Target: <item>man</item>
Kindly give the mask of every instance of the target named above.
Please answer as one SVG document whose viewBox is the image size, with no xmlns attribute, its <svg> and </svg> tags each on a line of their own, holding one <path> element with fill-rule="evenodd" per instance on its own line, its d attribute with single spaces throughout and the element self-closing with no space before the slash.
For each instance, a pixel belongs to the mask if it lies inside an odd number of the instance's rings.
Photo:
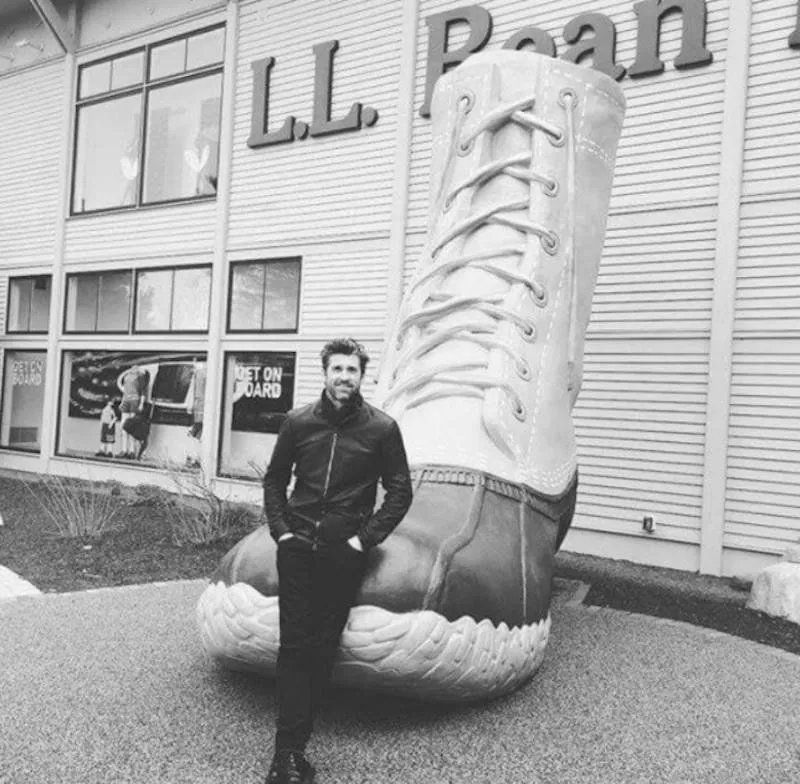
<svg viewBox="0 0 800 784">
<path fill-rule="evenodd" d="M 369 357 L 360 343 L 348 338 L 329 341 L 321 351 L 325 387 L 319 401 L 290 412 L 280 430 L 264 480 L 264 504 L 271 535 L 277 542 L 278 595 L 280 619 L 280 646 L 276 668 L 278 713 L 274 757 L 267 779 L 268 784 L 299 784 L 311 781 L 314 771 L 304 756 L 322 691 L 328 685 L 342 631 L 364 576 L 367 551 L 387 537 L 407 513 L 413 495 L 404 445 L 397 422 L 362 399 L 360 387 Z M 374 512 L 378 479 L 386 491 L 382 506 Z M 293 469 L 297 481 L 288 503 L 286 493 Z"/>
</svg>

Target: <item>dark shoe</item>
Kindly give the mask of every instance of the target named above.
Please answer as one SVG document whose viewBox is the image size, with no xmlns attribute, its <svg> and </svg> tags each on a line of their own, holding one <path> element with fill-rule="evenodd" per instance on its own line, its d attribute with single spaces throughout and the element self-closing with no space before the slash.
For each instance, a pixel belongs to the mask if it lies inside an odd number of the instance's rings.
<svg viewBox="0 0 800 784">
<path fill-rule="evenodd" d="M 300 751 L 284 751 L 275 753 L 265 784 L 312 784 L 315 770 Z"/>
</svg>

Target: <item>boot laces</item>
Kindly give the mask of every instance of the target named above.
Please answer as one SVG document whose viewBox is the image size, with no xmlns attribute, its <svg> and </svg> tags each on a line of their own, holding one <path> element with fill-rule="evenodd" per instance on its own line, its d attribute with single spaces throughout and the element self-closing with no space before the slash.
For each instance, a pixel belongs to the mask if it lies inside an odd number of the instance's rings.
<svg viewBox="0 0 800 784">
<path fill-rule="evenodd" d="M 524 286 L 538 307 L 547 306 L 547 292 L 542 284 L 518 271 L 497 263 L 499 258 L 516 257 L 520 262 L 525 255 L 528 236 L 535 235 L 548 256 L 558 253 L 562 242 L 556 233 L 524 217 L 529 207 L 529 198 L 496 204 L 470 215 L 451 228 L 431 249 L 431 266 L 411 284 L 407 296 L 438 279 L 439 286 L 453 273 L 468 268 L 488 271 L 506 284 L 505 291 L 498 294 L 466 296 L 434 290 L 429 292 L 422 307 L 406 316 L 398 327 L 396 339 L 399 353 L 409 333 L 414 332 L 418 339 L 403 353 L 399 354 L 384 405 L 406 394 L 405 408 L 410 408 L 440 397 L 459 396 L 483 398 L 489 389 L 502 389 L 511 399 L 515 416 L 522 421 L 527 416 L 523 402 L 508 381 L 488 374 L 490 350 L 497 349 L 509 356 L 519 376 L 524 380 L 531 378 L 531 370 L 524 357 L 497 336 L 501 322 L 512 322 L 527 343 L 536 340 L 535 324 L 505 305 L 508 295 L 517 286 Z M 533 113 L 535 99 L 530 97 L 494 108 L 467 134 L 460 138 L 466 116 L 474 100 L 468 93 L 460 100 L 460 112 L 453 129 L 441 184 L 435 201 L 437 209 L 447 212 L 462 191 L 480 187 L 499 175 L 507 175 L 531 185 L 536 182 L 548 196 L 555 196 L 559 188 L 558 181 L 531 170 L 532 156 L 530 149 L 487 163 L 453 188 L 449 185 L 456 156 L 468 154 L 480 134 L 494 132 L 511 121 L 531 131 L 539 130 L 545 133 L 554 146 L 567 146 L 567 204 L 571 204 L 574 190 L 574 133 L 573 112 L 576 102 L 576 92 L 566 87 L 560 92 L 559 103 L 565 111 L 566 130 L 556 126 Z M 440 260 L 444 249 L 482 227 L 491 224 L 508 227 L 519 232 L 519 240 L 489 250 Z M 485 349 L 481 360 L 440 362 L 429 368 L 415 366 L 418 360 L 446 342 L 454 340 L 465 341 Z M 570 294 L 569 362 L 573 367 L 576 341 L 576 279 L 572 249 L 573 219 L 570 211 L 565 247 Z M 444 326 L 441 322 L 447 315 L 468 312 L 476 314 L 475 322 Z M 396 382 L 399 366 L 412 369 L 402 381 Z"/>
</svg>

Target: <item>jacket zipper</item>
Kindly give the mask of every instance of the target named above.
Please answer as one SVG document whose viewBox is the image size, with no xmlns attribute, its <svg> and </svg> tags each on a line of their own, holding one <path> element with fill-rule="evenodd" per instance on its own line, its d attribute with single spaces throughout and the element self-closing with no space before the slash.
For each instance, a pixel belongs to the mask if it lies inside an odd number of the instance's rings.
<svg viewBox="0 0 800 784">
<path fill-rule="evenodd" d="M 323 500 L 326 499 L 329 487 L 330 480 L 335 449 L 338 438 L 338 432 L 334 431 L 331 448 L 327 469 L 325 483 L 323 491 Z M 319 526 L 322 520 L 317 520 L 315 534 L 318 532 Z M 316 550 L 317 546 L 316 535 L 313 549 Z"/>
<path fill-rule="evenodd" d="M 327 470 L 326 478 L 323 493 L 323 498 L 324 500 L 327 496 L 332 468 L 334 453 L 338 437 L 338 432 L 334 432 Z"/>
</svg>

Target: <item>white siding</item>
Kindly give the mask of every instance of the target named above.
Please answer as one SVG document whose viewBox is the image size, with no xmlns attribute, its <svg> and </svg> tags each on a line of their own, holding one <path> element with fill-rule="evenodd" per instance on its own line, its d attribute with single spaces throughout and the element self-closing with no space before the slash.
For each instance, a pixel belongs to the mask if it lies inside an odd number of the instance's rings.
<svg viewBox="0 0 800 784">
<path fill-rule="evenodd" d="M 213 252 L 216 209 L 215 201 L 205 201 L 200 203 L 149 208 L 113 214 L 81 216 L 69 219 L 67 223 L 65 257 L 65 263 L 104 262 L 123 259 L 147 259 L 168 261 L 173 257 L 190 255 L 209 254 Z"/>
<path fill-rule="evenodd" d="M 397 125 L 397 95 L 400 64 L 398 33 L 401 23 L 402 4 L 372 0 L 330 3 L 323 0 L 296 0 L 292 2 L 267 1 L 244 5 L 241 10 L 241 40 L 238 66 L 229 247 L 236 249 L 290 242 L 386 237 L 389 231 Z M 250 133 L 253 80 L 251 62 L 270 56 L 277 58 L 270 79 L 269 130 L 276 130 L 290 113 L 309 124 L 313 102 L 314 64 L 312 45 L 334 39 L 341 41 L 334 58 L 332 119 L 343 117 L 356 100 L 379 111 L 378 123 L 370 128 L 251 150 L 246 144 Z"/>
<path fill-rule="evenodd" d="M 661 538 L 690 542 L 699 541 L 708 359 L 706 342 L 694 340 L 594 340 L 588 341 L 583 388 L 574 412 L 580 471 L 579 499 L 574 527 L 626 534 L 641 534 L 643 514 L 653 515 Z"/>
<path fill-rule="evenodd" d="M 800 111 L 800 52 L 788 48 L 787 38 L 797 23 L 797 0 L 752 0 L 752 23 L 750 69 L 748 84 L 743 186 L 743 199 L 768 195 L 792 193 L 796 195 L 800 189 L 800 141 L 797 131 L 797 118 Z"/>
<path fill-rule="evenodd" d="M 729 443 L 729 457 L 724 538 L 724 546 L 780 554 L 789 544 L 797 541 L 799 531 L 800 487 L 797 480 L 800 475 L 800 338 L 779 340 L 765 338 L 736 340 L 735 344 Z"/>
<path fill-rule="evenodd" d="M 748 81 L 743 186 L 736 293 L 726 495 L 723 541 L 726 548 L 778 554 L 800 536 L 798 476 L 800 472 L 800 312 L 797 306 L 800 295 L 800 261 L 797 250 L 800 221 L 800 144 L 796 130 L 796 118 L 800 110 L 800 52 L 789 49 L 787 39 L 798 21 L 796 0 L 753 0 L 750 68 Z"/>
<path fill-rule="evenodd" d="M 387 275 L 388 241 L 369 243 L 337 243 L 330 246 L 315 246 L 303 257 L 302 270 L 300 332 L 303 337 L 323 341 L 337 334 L 352 335 L 360 340 L 382 339 L 387 299 Z"/>
<path fill-rule="evenodd" d="M 0 78 L 0 183 L 0 266 L 27 264 L 51 264 L 55 258 L 56 226 L 59 215 L 59 180 L 61 171 L 62 141 L 65 125 L 63 113 L 64 62 L 60 61 Z"/>
</svg>

